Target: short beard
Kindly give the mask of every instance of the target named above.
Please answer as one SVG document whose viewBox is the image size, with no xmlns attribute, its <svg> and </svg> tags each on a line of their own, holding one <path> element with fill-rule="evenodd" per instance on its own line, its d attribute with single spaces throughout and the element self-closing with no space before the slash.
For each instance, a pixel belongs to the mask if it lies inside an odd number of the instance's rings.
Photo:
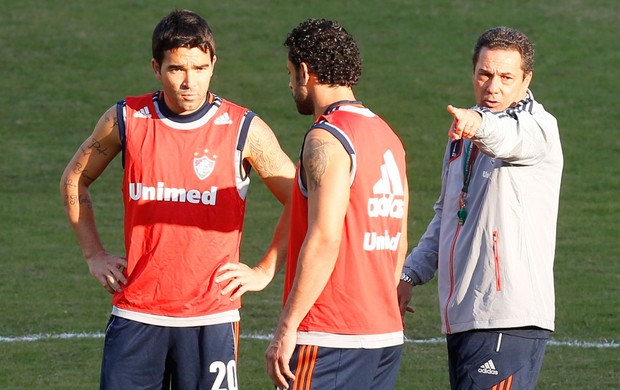
<svg viewBox="0 0 620 390">
<path fill-rule="evenodd" d="M 302 115 L 313 115 L 314 113 L 314 108 L 311 99 L 307 96 L 303 99 L 299 99 L 295 96 L 293 96 L 298 112 Z"/>
<path fill-rule="evenodd" d="M 311 99 L 306 89 L 305 96 L 300 93 L 301 88 L 299 87 L 302 83 L 301 75 L 298 72 L 296 76 L 296 81 L 297 87 L 293 89 L 292 94 L 293 99 L 295 102 L 298 112 L 302 115 L 314 115 L 314 107 Z"/>
</svg>

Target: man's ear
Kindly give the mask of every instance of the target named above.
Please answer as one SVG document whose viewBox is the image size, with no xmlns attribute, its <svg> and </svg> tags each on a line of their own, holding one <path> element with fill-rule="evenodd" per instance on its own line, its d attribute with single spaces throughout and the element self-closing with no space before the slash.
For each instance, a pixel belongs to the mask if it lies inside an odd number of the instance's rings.
<svg viewBox="0 0 620 390">
<path fill-rule="evenodd" d="M 161 70 L 160 66 L 154 58 L 152 58 L 151 61 L 151 65 L 154 72 L 156 78 L 159 80 L 161 79 Z"/>
<path fill-rule="evenodd" d="M 528 89 L 533 77 L 533 71 L 530 71 L 530 72 L 524 75 L 524 85 L 526 90 Z"/>
<path fill-rule="evenodd" d="M 310 81 L 312 77 L 310 73 L 310 69 L 307 63 L 303 62 L 301 62 L 299 68 L 299 77 L 300 85 L 303 86 L 307 86 Z"/>
</svg>

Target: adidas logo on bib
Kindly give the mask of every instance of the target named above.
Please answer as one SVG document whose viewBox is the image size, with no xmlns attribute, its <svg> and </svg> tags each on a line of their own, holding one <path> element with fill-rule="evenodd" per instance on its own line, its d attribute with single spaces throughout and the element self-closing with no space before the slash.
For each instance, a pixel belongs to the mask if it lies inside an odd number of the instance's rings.
<svg viewBox="0 0 620 390">
<path fill-rule="evenodd" d="M 382 217 L 403 218 L 404 203 L 402 198 L 404 191 L 397 164 L 391 151 L 387 150 L 384 154 L 384 164 L 380 166 L 381 177 L 373 187 L 373 193 L 376 197 L 370 198 L 368 204 L 368 213 L 370 217 Z"/>
<path fill-rule="evenodd" d="M 223 125 L 232 124 L 232 121 L 228 113 L 226 111 L 225 113 L 221 115 L 214 120 L 214 124 L 217 125 Z"/>
</svg>

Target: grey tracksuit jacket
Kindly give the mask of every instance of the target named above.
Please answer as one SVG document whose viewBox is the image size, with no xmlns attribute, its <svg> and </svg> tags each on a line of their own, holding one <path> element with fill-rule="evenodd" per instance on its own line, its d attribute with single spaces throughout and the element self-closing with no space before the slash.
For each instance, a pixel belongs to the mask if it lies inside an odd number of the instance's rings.
<svg viewBox="0 0 620 390">
<path fill-rule="evenodd" d="M 423 284 L 438 275 L 438 289 L 443 332 L 449 334 L 475 329 L 513 328 L 531 325 L 554 331 L 555 305 L 553 270 L 559 197 L 563 160 L 557 120 L 542 107 L 528 90 L 528 97 L 514 107 L 502 112 L 494 112 L 477 106 L 473 108 L 482 114 L 482 124 L 473 140 L 451 140 L 448 144 L 443 164 L 442 191 L 434 207 L 435 215 L 418 244 L 406 258 L 404 272 L 412 278 L 414 285 Z M 471 160 L 470 179 L 464 199 L 467 217 L 461 225 L 457 216 L 464 187 L 467 163 L 466 159 Z"/>
</svg>

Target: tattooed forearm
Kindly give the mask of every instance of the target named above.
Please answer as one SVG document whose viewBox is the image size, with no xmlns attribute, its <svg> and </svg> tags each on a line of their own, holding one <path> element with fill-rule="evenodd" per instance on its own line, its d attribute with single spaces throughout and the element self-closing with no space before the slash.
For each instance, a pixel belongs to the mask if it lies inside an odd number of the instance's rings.
<svg viewBox="0 0 620 390">
<path fill-rule="evenodd" d="M 92 208 L 92 202 L 90 196 L 87 194 L 83 195 L 66 195 L 64 198 L 64 205 L 67 206 L 72 206 L 77 204 L 82 205 L 84 205 L 89 208 Z"/>
<path fill-rule="evenodd" d="M 329 161 L 329 155 L 328 151 L 329 143 L 318 139 L 309 139 L 304 147 L 303 160 L 307 182 L 306 184 L 309 190 L 313 190 L 321 186 L 321 181 L 326 170 L 327 165 Z"/>
<path fill-rule="evenodd" d="M 65 190 L 67 190 L 69 187 L 73 187 L 74 188 L 78 186 L 74 183 L 73 184 L 73 180 L 69 178 L 66 178 L 63 184 Z"/>
<path fill-rule="evenodd" d="M 91 182 L 95 180 L 95 178 L 88 175 L 88 172 L 89 171 L 85 170 L 81 173 L 82 177 L 83 177 L 90 181 Z"/>
<path fill-rule="evenodd" d="M 79 162 L 77 162 L 73 168 L 72 170 L 74 174 L 78 174 L 78 175 L 82 173 L 83 171 L 83 165 Z"/>
<path fill-rule="evenodd" d="M 77 162 L 71 171 L 75 174 L 80 175 L 84 178 L 92 182 L 93 181 L 96 179 L 94 178 L 89 175 L 87 170 L 85 170 L 83 164 L 79 162 Z"/>
</svg>

